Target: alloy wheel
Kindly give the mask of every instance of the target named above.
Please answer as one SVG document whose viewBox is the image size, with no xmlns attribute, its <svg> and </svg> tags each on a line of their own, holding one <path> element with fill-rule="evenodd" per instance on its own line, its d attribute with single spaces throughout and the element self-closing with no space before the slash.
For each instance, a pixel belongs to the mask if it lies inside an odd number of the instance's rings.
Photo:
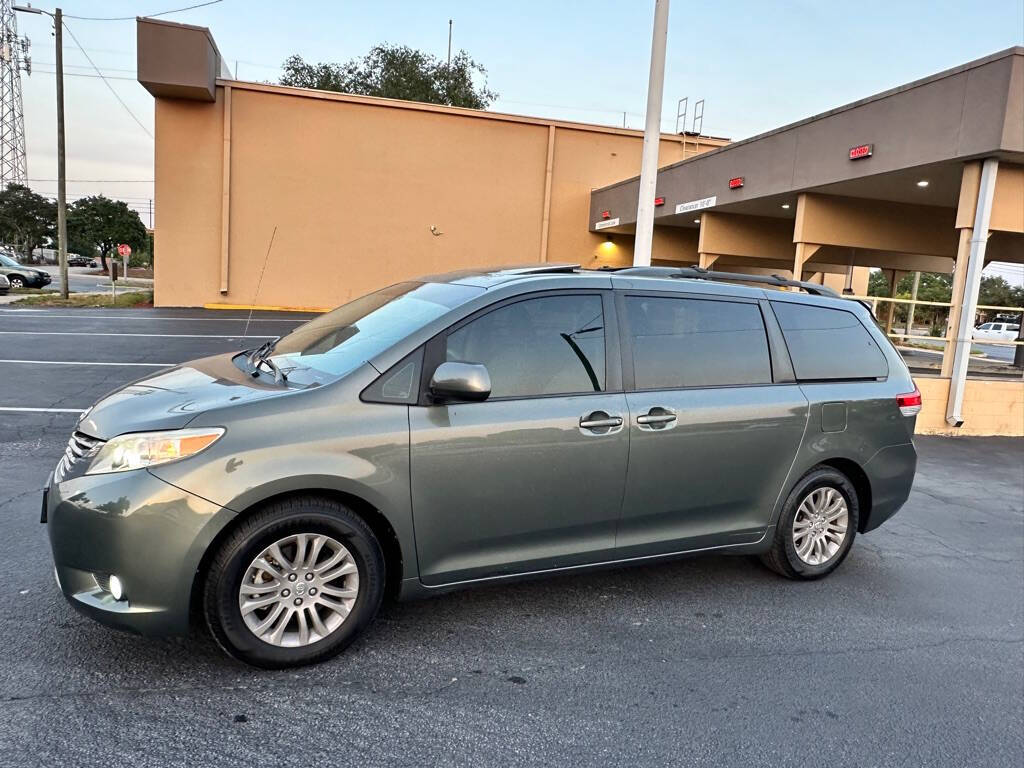
<svg viewBox="0 0 1024 768">
<path fill-rule="evenodd" d="M 811 491 L 801 502 L 794 517 L 792 536 L 795 550 L 800 560 L 809 565 L 818 566 L 825 564 L 839 552 L 846 538 L 849 519 L 849 511 L 845 497 L 837 489 L 826 486 Z"/>
<path fill-rule="evenodd" d="M 266 547 L 251 563 L 246 570 L 239 588 L 238 603 L 243 620 L 250 631 L 263 642 L 279 647 L 304 647 L 324 639 L 337 630 L 350 615 L 359 593 L 359 568 L 350 551 L 333 537 L 316 533 L 301 533 L 287 536 Z"/>
</svg>

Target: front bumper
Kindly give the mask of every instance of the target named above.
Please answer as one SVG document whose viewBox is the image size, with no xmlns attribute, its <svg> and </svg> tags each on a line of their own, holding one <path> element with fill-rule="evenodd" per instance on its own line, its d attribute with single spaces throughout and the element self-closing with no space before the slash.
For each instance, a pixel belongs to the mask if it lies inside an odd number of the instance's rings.
<svg viewBox="0 0 1024 768">
<path fill-rule="evenodd" d="M 192 589 L 202 556 L 218 531 L 232 518 L 234 513 L 158 479 L 143 469 L 120 473 L 78 477 L 48 486 L 45 511 L 58 583 L 65 597 L 77 610 L 109 626 L 145 635 L 184 634 L 188 629 Z M 109 576 L 116 575 L 125 586 L 122 600 L 115 600 L 109 589 Z"/>
</svg>

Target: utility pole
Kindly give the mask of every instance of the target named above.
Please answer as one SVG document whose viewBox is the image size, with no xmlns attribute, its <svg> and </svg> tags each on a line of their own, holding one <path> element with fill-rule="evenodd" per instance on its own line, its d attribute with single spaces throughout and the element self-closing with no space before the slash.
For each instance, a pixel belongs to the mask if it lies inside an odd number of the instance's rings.
<svg viewBox="0 0 1024 768">
<path fill-rule="evenodd" d="M 19 12 L 50 15 L 54 22 L 57 113 L 57 211 L 58 249 L 61 284 L 61 297 L 67 299 L 69 294 L 68 284 L 66 206 L 65 130 L 64 123 L 63 52 L 62 39 L 62 10 L 58 8 L 52 13 L 27 5 L 11 5 L 12 10 Z"/>
<path fill-rule="evenodd" d="M 670 0 L 655 0 L 655 7 L 645 125 L 638 202 L 633 266 L 650 266 L 653 237 L 654 203 L 656 192 L 661 113 Z"/>
<path fill-rule="evenodd" d="M 61 282 L 61 297 L 66 300 L 69 296 L 67 251 L 65 135 L 64 110 L 63 57 L 62 34 L 62 9 L 56 8 L 54 13 L 55 37 L 55 44 L 57 115 L 57 207 L 58 253 Z"/>
<path fill-rule="evenodd" d="M 450 68 L 451 56 L 452 32 L 453 20 L 449 18 L 449 27 L 446 72 L 446 98 L 450 106 L 451 104 L 451 72 Z"/>
</svg>

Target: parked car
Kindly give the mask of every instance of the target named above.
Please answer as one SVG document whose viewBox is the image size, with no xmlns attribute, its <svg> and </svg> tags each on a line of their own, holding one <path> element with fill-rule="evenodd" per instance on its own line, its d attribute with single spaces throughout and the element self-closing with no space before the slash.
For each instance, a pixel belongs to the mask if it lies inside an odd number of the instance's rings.
<svg viewBox="0 0 1024 768">
<path fill-rule="evenodd" d="M 6 276 L 12 288 L 37 287 L 43 287 L 52 281 L 51 275 L 46 271 L 23 265 L 11 256 L 0 251 L 0 273 Z"/>
<path fill-rule="evenodd" d="M 986 322 L 974 329 L 973 334 L 974 341 L 1014 341 L 1018 338 L 1020 327 L 1019 323 L 999 322 Z"/>
<path fill-rule="evenodd" d="M 93 261 L 91 258 L 76 254 L 68 254 L 68 262 L 69 266 L 84 267 L 90 266 Z"/>
<path fill-rule="evenodd" d="M 10 283 L 5 275 L 0 274 L 0 295 L 4 295 L 7 294 L 10 288 Z"/>
<path fill-rule="evenodd" d="M 725 273 L 657 268 L 588 271 L 569 264 L 525 268 L 460 272 L 398 284 L 364 296 L 254 350 L 203 358 L 138 381 L 96 403 L 81 419 L 44 492 L 42 518 L 48 525 L 59 587 L 76 609 L 108 625 L 148 634 L 184 633 L 194 608 L 226 653 L 252 664 L 271 668 L 318 662 L 340 652 L 371 622 L 388 590 L 405 599 L 520 577 L 656 561 L 701 552 L 759 555 L 776 572 L 793 579 L 819 579 L 843 562 L 857 534 L 874 530 L 905 504 L 917 465 L 912 436 L 921 398 L 905 364 L 863 306 L 819 285 L 743 275 L 743 281 L 804 288 L 808 295 L 728 283 Z"/>
</svg>

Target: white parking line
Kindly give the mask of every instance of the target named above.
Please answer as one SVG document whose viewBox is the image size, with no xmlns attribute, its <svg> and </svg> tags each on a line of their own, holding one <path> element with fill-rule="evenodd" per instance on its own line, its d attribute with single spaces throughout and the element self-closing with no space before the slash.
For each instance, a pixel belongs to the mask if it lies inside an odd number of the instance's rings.
<svg viewBox="0 0 1024 768">
<path fill-rule="evenodd" d="M 85 409 L 46 408 L 18 407 L 6 407 L 0 406 L 0 412 L 22 412 L 45 413 L 70 413 L 79 414 L 83 413 Z"/>
<path fill-rule="evenodd" d="M 38 319 L 39 314 L 49 318 L 76 319 L 102 319 L 140 321 L 174 321 L 178 320 L 220 322 L 247 322 L 249 318 L 241 317 L 199 317 L 193 316 L 169 317 L 159 317 L 118 315 L 114 316 L 85 314 L 50 314 L 46 310 L 36 309 L 0 309 L 0 313 L 13 314 L 25 314 L 32 313 L 34 319 Z M 309 321 L 304 319 L 260 318 L 252 318 L 252 323 L 266 323 L 270 322 L 299 324 Z"/>
<path fill-rule="evenodd" d="M 128 333 L 96 332 L 58 332 L 36 331 L 12 331 L 2 330 L 0 334 L 7 335 L 50 335 L 73 336 L 107 336 L 124 338 L 129 337 L 154 338 L 208 338 L 241 339 L 276 338 L 272 335 L 257 335 L 253 334 L 247 335 L 181 334 L 150 334 Z"/>
<path fill-rule="evenodd" d="M 78 361 L 48 361 L 13 359 L 0 359 L 0 363 L 13 364 L 46 365 L 87 366 L 113 366 L 136 367 L 154 367 L 161 368 L 176 365 L 176 363 L 149 363 L 127 362 L 100 362 Z"/>
</svg>

